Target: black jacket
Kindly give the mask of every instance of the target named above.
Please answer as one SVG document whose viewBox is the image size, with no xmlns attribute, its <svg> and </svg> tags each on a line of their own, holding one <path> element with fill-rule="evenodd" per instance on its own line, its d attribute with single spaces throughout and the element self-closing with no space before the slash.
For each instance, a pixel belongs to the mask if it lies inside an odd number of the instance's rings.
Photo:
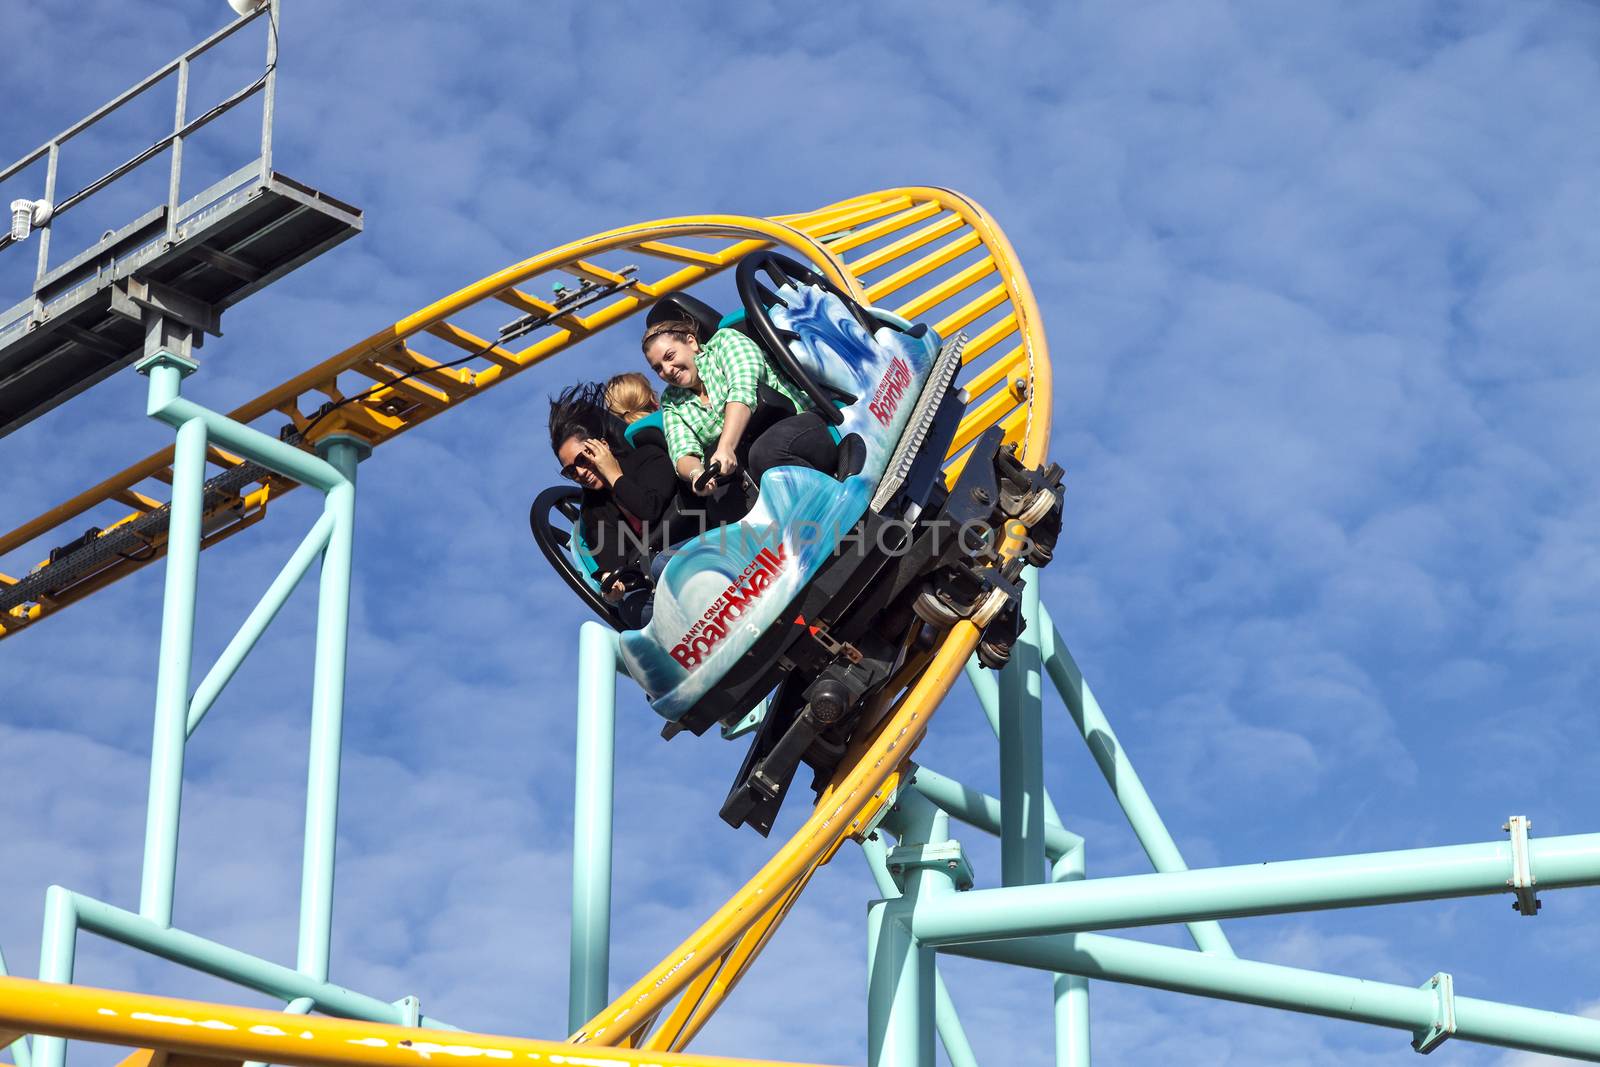
<svg viewBox="0 0 1600 1067">
<path fill-rule="evenodd" d="M 611 448 L 623 472 L 609 489 L 583 491 L 580 519 L 582 533 L 601 573 L 619 569 L 647 570 L 647 558 L 639 543 L 647 536 L 655 547 L 660 547 L 660 527 L 678 491 L 678 479 L 665 449 L 653 443 L 641 443 L 635 446 L 614 442 Z M 636 531 L 622 513 L 622 507 L 639 521 L 641 528 Z"/>
</svg>

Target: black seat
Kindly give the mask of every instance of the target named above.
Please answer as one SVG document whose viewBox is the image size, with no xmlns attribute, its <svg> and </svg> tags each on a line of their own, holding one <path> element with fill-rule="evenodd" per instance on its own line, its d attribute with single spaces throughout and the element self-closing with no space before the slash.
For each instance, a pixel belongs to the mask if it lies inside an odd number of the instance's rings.
<svg viewBox="0 0 1600 1067">
<path fill-rule="evenodd" d="M 648 312 L 646 318 L 647 327 L 664 321 L 685 320 L 694 323 L 696 338 L 702 344 L 706 343 L 717 330 L 723 316 L 709 305 L 695 297 L 685 293 L 674 293 L 660 298 Z"/>
<path fill-rule="evenodd" d="M 588 581 L 568 552 L 571 539 L 577 532 L 582 489 L 569 482 L 549 488 L 540 493 L 531 506 L 529 517 L 531 529 L 538 548 L 552 567 L 575 594 L 609 625 L 619 631 L 628 628 L 615 606 L 607 602 Z"/>
<path fill-rule="evenodd" d="M 757 404 L 753 410 L 737 452 L 741 463 L 746 462 L 750 446 L 764 433 L 778 422 L 797 413 L 796 407 L 790 399 L 764 383 L 757 383 Z"/>
</svg>

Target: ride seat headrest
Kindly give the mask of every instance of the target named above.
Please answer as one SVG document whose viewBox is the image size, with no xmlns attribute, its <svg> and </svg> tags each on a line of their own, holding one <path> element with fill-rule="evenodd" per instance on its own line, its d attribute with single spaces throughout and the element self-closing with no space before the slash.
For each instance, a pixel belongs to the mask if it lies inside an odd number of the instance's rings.
<svg viewBox="0 0 1600 1067">
<path fill-rule="evenodd" d="M 695 324 L 697 340 L 703 344 L 717 331 L 723 316 L 705 302 L 685 293 L 675 293 L 659 298 L 646 315 L 646 328 L 659 322 L 673 320 L 687 320 Z"/>
<path fill-rule="evenodd" d="M 636 447 L 647 444 L 654 444 L 666 450 L 663 415 L 657 411 L 644 416 L 628 425 L 624 433 L 625 440 L 630 445 Z"/>
</svg>

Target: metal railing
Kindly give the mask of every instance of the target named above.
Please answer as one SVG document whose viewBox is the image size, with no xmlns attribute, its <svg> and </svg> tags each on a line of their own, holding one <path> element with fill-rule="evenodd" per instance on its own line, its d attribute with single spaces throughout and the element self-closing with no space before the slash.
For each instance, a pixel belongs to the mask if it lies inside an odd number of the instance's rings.
<svg viewBox="0 0 1600 1067">
<path fill-rule="evenodd" d="M 263 98 L 263 115 L 259 154 L 255 165 L 263 178 L 270 173 L 278 40 L 279 0 L 269 0 L 260 8 L 239 18 L 198 43 L 108 103 L 0 171 L 1 184 L 43 158 L 46 162 L 43 200 L 51 206 L 50 221 L 40 228 L 35 288 L 42 284 L 48 275 L 52 225 L 68 211 L 123 176 L 171 148 L 171 156 L 165 214 L 166 236 L 173 240 L 179 220 L 184 139 L 260 93 Z M 59 202 L 55 200 L 62 146 L 174 75 L 176 88 L 173 125 L 170 133 Z M 195 118 L 188 118 L 190 69 L 191 63 L 263 16 L 268 20 L 265 67 L 254 82 L 238 90 Z M 16 242 L 9 231 L 0 233 L 0 252 Z"/>
</svg>

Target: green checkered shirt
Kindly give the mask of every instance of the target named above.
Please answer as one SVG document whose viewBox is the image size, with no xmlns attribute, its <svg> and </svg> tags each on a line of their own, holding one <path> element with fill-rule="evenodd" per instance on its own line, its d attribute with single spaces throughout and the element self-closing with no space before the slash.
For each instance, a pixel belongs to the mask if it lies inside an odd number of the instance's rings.
<svg viewBox="0 0 1600 1067">
<path fill-rule="evenodd" d="M 696 358 L 696 367 L 710 403 L 702 404 L 694 392 L 672 385 L 664 389 L 660 403 L 668 449 L 674 465 L 685 455 L 708 456 L 716 447 L 723 428 L 725 404 L 738 401 L 755 410 L 758 384 L 764 384 L 791 400 L 799 412 L 812 406 L 805 394 L 774 367 L 756 343 L 734 329 L 720 329 L 702 347 Z"/>
</svg>

